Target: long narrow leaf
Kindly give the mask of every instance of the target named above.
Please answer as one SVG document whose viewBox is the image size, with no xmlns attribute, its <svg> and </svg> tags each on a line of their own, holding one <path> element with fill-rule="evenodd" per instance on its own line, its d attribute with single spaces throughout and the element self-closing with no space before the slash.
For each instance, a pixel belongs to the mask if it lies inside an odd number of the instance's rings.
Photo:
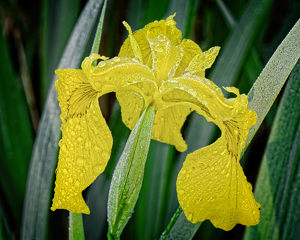
<svg viewBox="0 0 300 240">
<path fill-rule="evenodd" d="M 60 138 L 60 127 L 61 123 L 59 117 L 60 113 L 57 100 L 57 95 L 54 89 L 54 77 L 48 96 L 45 107 L 39 127 L 31 160 L 31 164 L 27 182 L 27 188 L 23 213 L 22 233 L 22 239 L 45 239 L 49 212 L 50 199 L 52 194 L 53 177 L 57 159 L 57 154 L 58 142 Z M 85 48 L 89 38 L 92 29 L 97 18 L 102 1 L 90 0 L 83 11 L 74 29 L 59 65 L 59 68 L 76 68 L 82 60 Z"/>
<path fill-rule="evenodd" d="M 237 24 L 224 47 L 221 49 L 221 53 L 217 60 L 216 65 L 212 74 L 211 78 L 217 85 L 222 86 L 230 86 L 234 81 L 238 75 L 241 69 L 243 61 L 244 61 L 251 46 L 256 35 L 260 28 L 266 15 L 268 14 L 272 4 L 273 0 L 252 0 L 238 23 Z"/>
<path fill-rule="evenodd" d="M 276 50 L 272 56 L 256 81 L 251 89 L 248 94 L 249 104 L 249 108 L 255 110 L 258 116 L 257 122 L 255 126 L 251 128 L 248 136 L 247 143 L 248 145 L 251 140 L 261 124 L 276 98 L 290 73 L 297 62 L 300 56 L 300 19 L 297 22 Z"/>
<path fill-rule="evenodd" d="M 150 144 L 151 138 L 152 127 L 155 115 L 153 106 L 149 106 L 143 113 L 131 132 L 121 156 L 114 171 L 109 192 L 108 205 L 108 216 L 109 228 L 108 237 L 110 234 L 116 238 L 119 238 L 122 232 L 133 212 L 139 195 L 143 180 L 144 174 L 144 169 Z"/>
<path fill-rule="evenodd" d="M 33 132 L 23 89 L 20 80 L 14 72 L 13 65 L 8 49 L 8 45 L 2 31 L 2 27 L 0 24 L 0 59 L 1 63 L 0 78 L 0 126 L 1 130 L 0 141 L 0 178 L 1 194 L 3 190 L 3 196 L 9 205 L 9 209 L 4 209 L 8 215 L 14 218 L 18 221 L 21 217 L 23 200 L 25 193 L 25 185 L 33 141 Z"/>
<path fill-rule="evenodd" d="M 255 193 L 256 200 L 261 203 L 262 207 L 260 224 L 254 227 L 247 228 L 245 239 L 300 239 L 300 232 L 297 226 L 300 224 L 300 202 L 299 200 L 300 192 L 299 188 L 300 184 L 300 125 L 300 60 L 298 63 L 293 71 L 285 89 L 274 123 L 263 159 L 258 178 Z"/>
<path fill-rule="evenodd" d="M 187 19 L 187 15 L 189 7 L 189 1 L 185 0 L 170 0 L 169 5 L 168 11 L 165 17 L 169 17 L 168 16 L 173 14 L 176 13 L 176 25 L 184 34 L 184 29 L 186 25 Z"/>
<path fill-rule="evenodd" d="M 69 37 L 78 17 L 79 12 L 80 8 L 80 0 L 75 0 L 71 1 L 67 0 L 43 0 L 42 3 L 41 19 L 41 23 L 42 37 L 40 46 L 41 46 L 40 52 L 41 52 L 40 58 L 41 78 L 41 92 L 42 102 L 44 102 L 46 98 L 53 75 L 53 73 L 58 64 Z"/>
</svg>

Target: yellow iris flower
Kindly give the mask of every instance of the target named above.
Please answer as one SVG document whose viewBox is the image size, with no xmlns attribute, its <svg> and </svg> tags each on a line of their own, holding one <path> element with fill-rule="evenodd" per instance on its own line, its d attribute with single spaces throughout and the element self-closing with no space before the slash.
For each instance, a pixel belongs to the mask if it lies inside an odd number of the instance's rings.
<svg viewBox="0 0 300 240">
<path fill-rule="evenodd" d="M 236 94 L 235 98 L 226 99 L 218 86 L 204 77 L 206 69 L 211 67 L 219 51 L 219 47 L 213 47 L 204 53 L 194 41 L 186 39 L 182 40 L 181 31 L 175 27 L 174 15 L 164 20 L 156 21 L 133 33 L 126 22 L 123 23 L 129 32 L 129 36 L 122 46 L 118 57 L 110 59 L 93 53 L 83 61 L 80 69 L 56 69 L 58 79 L 55 85 L 61 110 L 62 130 L 62 138 L 59 144 L 60 148 L 52 209 L 66 209 L 72 212 L 89 214 L 89 209 L 82 196 L 82 191 L 86 188 L 103 172 L 110 157 L 113 139 L 101 112 L 98 101 L 99 97 L 110 92 L 115 92 L 122 111 L 122 119 L 128 128 L 133 129 L 143 110 L 152 104 L 155 110 L 155 116 L 152 132 L 152 139 L 173 145 L 181 152 L 186 150 L 187 146 L 181 134 L 181 128 L 188 115 L 193 111 L 205 117 L 207 121 L 215 123 L 221 129 L 221 137 L 212 144 L 188 155 L 178 176 L 177 183 L 178 200 L 188 220 L 194 223 L 208 219 L 218 228 L 229 230 L 239 223 L 249 226 L 259 223 L 259 205 L 254 198 L 251 185 L 247 181 L 239 161 L 250 127 L 254 125 L 257 117 L 254 111 L 247 109 L 248 102 L 246 94 L 240 95 L 238 89 L 229 86 L 224 90 Z M 102 60 L 94 67 L 93 62 L 98 59 Z"/>
</svg>

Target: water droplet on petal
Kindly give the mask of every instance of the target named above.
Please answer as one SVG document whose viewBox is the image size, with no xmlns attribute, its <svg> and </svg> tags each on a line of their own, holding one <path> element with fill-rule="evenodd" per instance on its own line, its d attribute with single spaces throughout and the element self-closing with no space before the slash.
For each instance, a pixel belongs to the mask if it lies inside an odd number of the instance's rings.
<svg viewBox="0 0 300 240">
<path fill-rule="evenodd" d="M 97 65 L 100 67 L 104 67 L 106 63 L 104 62 L 106 61 L 102 61 Z"/>
</svg>

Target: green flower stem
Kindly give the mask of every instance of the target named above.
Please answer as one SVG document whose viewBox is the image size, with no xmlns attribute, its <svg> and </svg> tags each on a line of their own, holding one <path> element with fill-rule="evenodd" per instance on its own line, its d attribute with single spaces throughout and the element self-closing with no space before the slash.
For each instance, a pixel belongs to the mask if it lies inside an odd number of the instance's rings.
<svg viewBox="0 0 300 240">
<path fill-rule="evenodd" d="M 141 188 L 144 175 L 144 170 L 151 139 L 151 135 L 154 118 L 154 110 L 153 106 L 149 106 L 143 113 L 133 130 L 132 130 L 125 147 L 119 160 L 114 172 L 109 192 L 108 205 L 108 219 L 109 227 L 107 235 L 109 239 L 118 239 L 131 216 L 134 210 Z"/>
<path fill-rule="evenodd" d="M 80 240 L 84 239 L 84 233 L 83 229 L 82 214 L 80 213 L 71 213 L 70 211 L 69 218 L 69 240 Z"/>
</svg>

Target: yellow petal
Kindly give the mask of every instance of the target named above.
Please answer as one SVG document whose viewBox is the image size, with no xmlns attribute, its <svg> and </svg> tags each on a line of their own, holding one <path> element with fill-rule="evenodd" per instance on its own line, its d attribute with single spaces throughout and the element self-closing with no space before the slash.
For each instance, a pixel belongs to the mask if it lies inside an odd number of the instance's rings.
<svg viewBox="0 0 300 240">
<path fill-rule="evenodd" d="M 163 93 L 162 100 L 168 103 L 175 103 L 184 105 L 191 108 L 196 111 L 200 114 L 204 116 L 209 122 L 214 121 L 218 121 L 218 119 L 226 118 L 230 117 L 232 108 L 231 104 L 225 104 L 226 99 L 224 97 L 221 90 L 212 82 L 205 78 L 190 74 L 186 74 L 181 77 L 171 79 L 164 83 L 164 85 L 160 88 Z"/>
<path fill-rule="evenodd" d="M 188 220 L 194 222 L 203 221 L 208 218 L 215 226 L 227 230 L 231 230 L 238 222 L 247 226 L 257 224 L 259 220 L 259 205 L 254 198 L 251 185 L 247 181 L 241 167 L 239 161 L 250 127 L 254 125 L 256 121 L 256 114 L 251 110 L 247 109 L 248 100 L 246 95 L 239 95 L 238 89 L 234 88 L 225 88 L 226 90 L 237 94 L 237 98 L 226 99 L 219 88 L 210 80 L 194 75 L 186 74 L 182 77 L 172 79 L 164 85 L 164 94 L 162 98 L 167 104 L 180 104 L 190 107 L 202 115 L 209 121 L 211 121 L 218 125 L 222 133 L 221 137 L 213 144 L 189 154 L 178 176 L 177 185 L 178 200 Z"/>
<path fill-rule="evenodd" d="M 96 60 L 102 58 L 97 54 L 93 54 L 85 59 L 82 64 L 82 69 L 84 73 L 88 76 L 90 84 L 92 85 L 95 90 L 101 92 L 102 94 L 106 93 L 110 91 L 116 91 L 119 89 L 133 85 L 140 82 L 145 83 L 143 82 L 151 83 L 153 89 L 155 86 L 155 79 L 153 74 L 151 70 L 146 66 L 140 63 L 135 59 L 128 58 L 122 57 L 117 57 L 107 60 L 99 62 L 97 66 L 93 66 L 92 63 Z"/>
<path fill-rule="evenodd" d="M 150 29 L 153 33 L 155 30 L 155 39 L 159 35 L 163 34 L 169 39 L 174 46 L 179 45 L 182 39 L 181 32 L 180 30 L 176 28 L 176 22 L 173 20 L 174 14 L 165 20 L 157 21 L 147 24 L 144 28 L 137 31 L 132 34 L 137 43 L 142 54 L 143 64 L 144 64 L 151 68 L 152 66 L 152 58 L 151 49 L 149 43 L 147 39 L 147 34 Z M 120 57 L 131 57 L 131 58 L 135 57 L 130 41 L 130 37 L 126 39 L 121 48 L 119 54 Z"/>
<path fill-rule="evenodd" d="M 211 67 L 215 60 L 219 52 L 220 48 L 221 47 L 213 47 L 208 50 L 202 53 L 195 55 L 189 64 L 185 71 L 192 73 L 190 74 L 195 74 L 204 77 L 205 75 L 205 70 Z"/>
<path fill-rule="evenodd" d="M 180 172 L 177 179 L 177 190 L 179 202 L 188 220 L 194 223 L 203 221 L 209 219 L 215 227 L 225 230 L 230 230 L 238 223 L 248 226 L 259 224 L 259 209 L 260 205 L 255 201 L 252 191 L 251 184 L 248 183 L 241 167 L 238 161 L 236 153 L 230 152 L 226 145 L 228 140 L 224 135 L 211 145 L 196 151 L 188 155 Z"/>
<path fill-rule="evenodd" d="M 200 47 L 193 41 L 188 39 L 184 39 L 180 44 L 183 49 L 183 56 L 181 61 L 178 67 L 174 76 L 177 77 L 183 74 L 185 70 L 186 69 L 193 58 L 195 56 L 202 53 L 202 51 Z"/>
<path fill-rule="evenodd" d="M 140 115 L 144 108 L 144 97 L 135 92 L 131 90 L 127 90 L 125 89 L 123 90 L 118 90 L 116 94 L 117 99 L 121 107 L 122 120 L 126 126 L 130 129 L 133 129 L 135 125 L 139 119 Z"/>
<path fill-rule="evenodd" d="M 166 79 L 172 78 L 180 62 L 183 55 L 183 49 L 179 46 L 172 45 L 170 40 L 165 35 L 161 34 L 157 36 L 157 32 L 155 28 L 153 28 L 148 31 L 147 38 L 150 44 L 152 55 L 153 62 L 152 65 L 152 69 L 154 72 L 156 79 L 157 85 L 160 86 L 162 82 L 168 80 Z"/>
<path fill-rule="evenodd" d="M 104 170 L 109 159 L 112 145 L 112 136 L 100 110 L 98 99 L 100 95 L 96 92 L 88 82 L 86 75 L 81 70 L 69 69 L 64 70 L 57 70 L 58 79 L 56 83 L 56 89 L 58 92 L 58 98 L 61 110 L 62 130 L 62 138 L 60 142 L 59 159 L 56 173 L 55 192 L 51 209 L 66 209 L 72 212 L 77 212 L 89 214 L 89 209 L 82 197 L 82 191 L 90 185 Z"/>
<path fill-rule="evenodd" d="M 185 121 L 187 116 L 191 113 L 191 108 L 181 105 L 177 105 L 179 106 L 174 106 L 158 110 L 155 115 L 152 131 L 152 139 L 169 144 L 174 145 L 178 151 L 183 152 L 188 148 L 183 138 L 181 133 L 181 129 Z"/>
<path fill-rule="evenodd" d="M 142 112 L 143 108 L 148 106 L 152 102 L 153 94 L 157 89 L 154 74 L 147 66 L 142 64 L 135 59 L 121 57 L 117 57 L 101 62 L 95 67 L 91 63 L 101 57 L 95 53 L 83 60 L 82 66 L 84 73 L 89 76 L 89 80 L 94 89 L 103 94 L 113 91 L 116 92 L 116 96 L 121 106 L 122 116 L 123 122 L 131 129 L 134 127 Z"/>
</svg>

